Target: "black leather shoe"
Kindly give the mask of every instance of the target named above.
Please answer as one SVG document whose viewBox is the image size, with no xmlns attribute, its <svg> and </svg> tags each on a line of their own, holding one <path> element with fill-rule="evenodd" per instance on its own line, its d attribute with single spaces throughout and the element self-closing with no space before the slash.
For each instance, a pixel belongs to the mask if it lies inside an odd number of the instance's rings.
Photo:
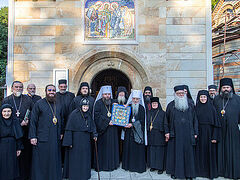
<svg viewBox="0 0 240 180">
<path fill-rule="evenodd" d="M 186 180 L 192 180 L 192 178 L 186 178 Z"/>
<path fill-rule="evenodd" d="M 162 170 L 158 170 L 158 174 L 163 174 L 163 171 Z"/>
<path fill-rule="evenodd" d="M 173 179 L 175 179 L 177 178 L 173 175 L 171 175 L 172 180 Z"/>
</svg>

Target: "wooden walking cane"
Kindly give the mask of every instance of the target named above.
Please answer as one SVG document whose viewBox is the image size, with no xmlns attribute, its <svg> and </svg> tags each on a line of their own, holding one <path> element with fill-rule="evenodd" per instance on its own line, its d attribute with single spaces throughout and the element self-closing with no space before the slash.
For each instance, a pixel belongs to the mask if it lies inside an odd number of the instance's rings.
<svg viewBox="0 0 240 180">
<path fill-rule="evenodd" d="M 95 147 L 96 157 L 96 161 L 98 174 L 98 180 L 100 180 L 99 166 L 98 157 L 97 143 L 98 142 L 94 141 L 95 143 Z"/>
</svg>

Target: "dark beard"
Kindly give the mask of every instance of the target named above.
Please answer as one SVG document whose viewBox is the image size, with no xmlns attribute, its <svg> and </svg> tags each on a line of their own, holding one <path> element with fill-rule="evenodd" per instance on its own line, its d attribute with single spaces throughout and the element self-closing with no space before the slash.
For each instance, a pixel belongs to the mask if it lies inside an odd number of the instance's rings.
<svg viewBox="0 0 240 180">
<path fill-rule="evenodd" d="M 145 96 L 145 101 L 146 103 L 150 103 L 151 101 L 150 96 L 146 95 L 148 96 Z"/>
<path fill-rule="evenodd" d="M 103 98 L 102 99 L 105 105 L 110 105 L 111 103 L 111 99 L 107 99 Z"/>
<path fill-rule="evenodd" d="M 233 92 L 232 91 L 228 92 L 226 89 L 223 93 L 222 90 L 220 94 L 221 96 L 222 97 L 226 99 L 231 98 L 232 98 L 233 94 Z"/>
<path fill-rule="evenodd" d="M 47 95 L 46 94 L 46 98 L 49 102 L 53 103 L 51 102 L 56 102 L 56 96 L 52 97 L 50 97 Z"/>
</svg>

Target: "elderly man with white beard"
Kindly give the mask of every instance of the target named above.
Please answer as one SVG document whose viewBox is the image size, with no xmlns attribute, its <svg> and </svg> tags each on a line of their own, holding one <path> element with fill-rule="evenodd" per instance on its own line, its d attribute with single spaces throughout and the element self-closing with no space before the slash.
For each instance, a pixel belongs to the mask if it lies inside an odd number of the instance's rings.
<svg viewBox="0 0 240 180">
<path fill-rule="evenodd" d="M 117 94 L 115 102 L 116 103 L 120 105 L 125 105 L 127 102 L 128 98 L 128 94 L 127 89 L 123 86 L 119 86 L 117 92 Z"/>
<path fill-rule="evenodd" d="M 141 173 L 146 171 L 145 147 L 144 142 L 146 145 L 146 126 L 145 111 L 143 95 L 141 91 L 142 90 L 133 90 L 128 100 L 127 105 L 131 105 L 132 109 L 130 117 L 129 123 L 125 128 L 122 134 L 123 144 L 122 168 L 129 171 Z"/>
<path fill-rule="evenodd" d="M 172 179 L 191 179 L 195 177 L 195 168 L 194 151 L 194 147 L 196 144 L 196 140 L 198 133 L 198 123 L 195 111 L 193 105 L 187 100 L 187 96 L 184 92 L 184 86 L 175 86 L 174 89 L 175 93 L 174 94 L 174 100 L 169 103 L 166 110 L 165 122 L 164 123 L 166 141 L 168 141 L 167 153 L 166 172 L 167 174 L 171 174 Z"/>
</svg>

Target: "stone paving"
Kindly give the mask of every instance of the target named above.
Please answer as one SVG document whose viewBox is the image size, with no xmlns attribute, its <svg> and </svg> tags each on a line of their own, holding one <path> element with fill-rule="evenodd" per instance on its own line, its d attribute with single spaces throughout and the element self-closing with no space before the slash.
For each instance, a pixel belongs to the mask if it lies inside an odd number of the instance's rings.
<svg viewBox="0 0 240 180">
<path fill-rule="evenodd" d="M 171 180 L 171 178 L 169 174 L 168 176 L 165 172 L 162 174 L 161 175 L 157 174 L 157 172 L 158 171 L 150 172 L 149 168 L 146 172 L 142 173 L 135 173 L 126 171 L 120 168 L 116 170 L 111 172 L 100 172 L 100 179 L 103 180 Z M 98 176 L 96 171 L 94 170 L 92 170 L 91 175 L 91 180 L 98 180 Z M 206 178 L 197 178 L 194 180 L 209 180 Z M 216 178 L 218 179 L 213 179 L 216 180 L 228 180 L 225 178 Z"/>
</svg>

